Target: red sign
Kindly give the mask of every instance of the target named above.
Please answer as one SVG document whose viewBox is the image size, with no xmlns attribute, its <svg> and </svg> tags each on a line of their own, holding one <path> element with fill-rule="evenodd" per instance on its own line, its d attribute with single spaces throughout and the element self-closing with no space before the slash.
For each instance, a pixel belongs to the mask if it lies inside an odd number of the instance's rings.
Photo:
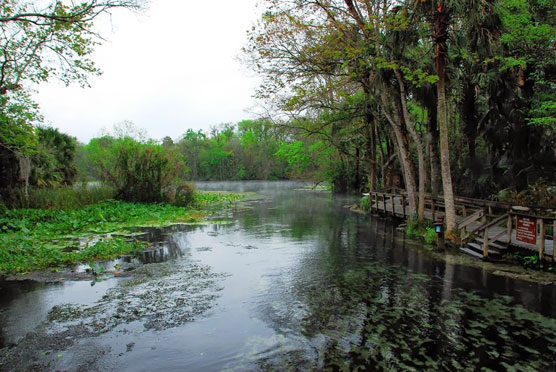
<svg viewBox="0 0 556 372">
<path fill-rule="evenodd" d="M 520 242 L 536 245 L 537 241 L 537 219 L 535 218 L 523 217 L 517 216 L 516 227 L 516 240 Z"/>
</svg>

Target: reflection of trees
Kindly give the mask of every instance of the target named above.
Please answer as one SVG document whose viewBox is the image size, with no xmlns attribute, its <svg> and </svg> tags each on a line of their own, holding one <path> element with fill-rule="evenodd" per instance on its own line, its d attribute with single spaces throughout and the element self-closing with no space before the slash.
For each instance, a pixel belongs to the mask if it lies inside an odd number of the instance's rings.
<svg viewBox="0 0 556 372">
<path fill-rule="evenodd" d="M 181 225 L 175 225 L 164 228 L 145 228 L 141 230 L 144 234 L 139 237 L 152 245 L 152 248 L 145 251 L 139 256 L 143 263 L 152 263 L 163 262 L 172 259 L 176 259 L 183 256 L 185 251 L 189 249 L 188 232 L 196 228 L 195 226 Z"/>
<path fill-rule="evenodd" d="M 346 216 L 331 208 L 327 211 L 314 205 L 305 208 L 298 205 L 294 210 L 301 214 L 293 217 L 285 213 L 278 214 L 281 223 L 303 221 L 301 238 L 307 240 L 310 234 L 319 242 L 302 257 L 291 281 L 276 279 L 272 286 L 273 298 L 282 305 L 261 307 L 262 317 L 278 334 L 291 333 L 309 340 L 325 338 L 324 347 L 318 354 L 324 355 L 324 365 L 333 368 L 388 370 L 416 369 L 455 370 L 484 366 L 495 370 L 500 363 L 519 364 L 525 368 L 541 368 L 552 364 L 547 340 L 555 329 L 554 325 L 536 314 L 520 308 L 519 315 L 514 312 L 514 306 L 508 299 L 495 297 L 490 299 L 451 286 L 459 270 L 471 277 L 476 288 L 486 287 L 492 292 L 488 282 L 482 279 L 480 270 L 463 270 L 453 265 L 431 259 L 421 250 L 407 245 L 389 222 L 383 220 L 361 221 L 362 217 L 356 215 Z M 534 340 L 541 356 L 534 350 L 528 350 L 524 338 L 502 337 L 500 333 L 510 335 L 515 332 L 524 332 Z M 280 366 L 297 358 L 295 353 L 287 353 L 275 361 L 264 360 L 265 365 Z"/>
</svg>

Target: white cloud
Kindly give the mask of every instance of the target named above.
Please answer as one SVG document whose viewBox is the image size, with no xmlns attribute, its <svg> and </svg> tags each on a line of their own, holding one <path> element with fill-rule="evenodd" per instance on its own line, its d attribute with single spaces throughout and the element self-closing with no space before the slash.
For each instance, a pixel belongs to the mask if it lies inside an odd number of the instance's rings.
<svg viewBox="0 0 556 372">
<path fill-rule="evenodd" d="M 246 111 L 255 103 L 251 97 L 258 81 L 235 60 L 246 40 L 246 33 L 258 15 L 254 0 L 231 1 L 227 0 L 200 1 L 182 0 L 152 0 L 146 15 L 118 12 L 111 17 L 111 24 L 105 20 L 103 35 L 109 40 L 98 47 L 93 58 L 105 74 L 90 79 L 91 88 L 67 87 L 54 82 L 40 86 L 36 97 L 47 122 L 84 142 L 99 134 L 101 127 L 111 127 L 114 123 L 129 120 L 146 129 L 150 137 L 159 138 L 168 135 L 176 138 L 188 128 L 201 129 L 224 122 L 235 122 L 250 116 Z"/>
</svg>

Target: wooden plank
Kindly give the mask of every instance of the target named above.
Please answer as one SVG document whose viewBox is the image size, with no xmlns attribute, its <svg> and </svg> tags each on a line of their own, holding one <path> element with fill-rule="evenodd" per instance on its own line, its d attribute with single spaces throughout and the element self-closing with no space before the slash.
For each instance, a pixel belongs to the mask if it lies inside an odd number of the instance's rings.
<svg viewBox="0 0 556 372">
<path fill-rule="evenodd" d="M 539 258 L 542 262 L 544 260 L 545 252 L 545 223 L 543 217 L 539 219 L 540 230 L 539 253 Z"/>
<path fill-rule="evenodd" d="M 484 241 L 483 244 L 483 256 L 485 259 L 488 258 L 488 227 L 484 229 L 483 236 Z"/>
<path fill-rule="evenodd" d="M 506 234 L 506 231 L 503 230 L 493 236 L 489 236 L 489 239 L 487 243 L 489 246 L 496 241 L 501 237 Z"/>
<path fill-rule="evenodd" d="M 483 257 L 480 253 L 478 253 L 471 249 L 462 247 L 461 246 L 460 251 L 461 251 L 473 257 L 480 259 L 484 258 Z"/>
<path fill-rule="evenodd" d="M 505 220 L 507 216 L 507 214 L 500 216 L 493 220 L 487 224 L 485 224 L 476 228 L 469 233 L 471 235 L 475 233 L 479 232 L 484 229 L 488 229 L 495 226 L 499 224 L 500 222 Z"/>
<path fill-rule="evenodd" d="M 482 218 L 484 214 L 484 210 L 481 209 L 468 217 L 458 224 L 458 228 L 462 228 L 466 227 L 472 223 L 476 222 L 479 218 Z"/>
<path fill-rule="evenodd" d="M 392 216 L 395 216 L 395 209 L 394 196 L 390 196 L 390 198 L 392 209 Z"/>
<path fill-rule="evenodd" d="M 507 237 L 506 241 L 508 245 L 509 244 L 511 243 L 511 236 L 513 221 L 513 216 L 510 214 L 508 214 L 507 223 Z"/>
</svg>

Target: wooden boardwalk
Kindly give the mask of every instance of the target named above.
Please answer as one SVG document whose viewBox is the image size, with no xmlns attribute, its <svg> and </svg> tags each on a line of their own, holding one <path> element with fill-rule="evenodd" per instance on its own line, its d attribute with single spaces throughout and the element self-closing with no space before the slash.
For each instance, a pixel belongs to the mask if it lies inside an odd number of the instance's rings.
<svg viewBox="0 0 556 372">
<path fill-rule="evenodd" d="M 554 258 L 555 244 L 553 237 L 547 234 L 547 229 L 552 235 L 556 228 L 556 216 L 547 217 L 531 214 L 530 208 L 521 206 L 513 206 L 508 204 L 464 198 L 456 198 L 456 220 L 461 239 L 462 251 L 479 258 L 496 257 L 509 247 L 517 247 L 534 252 L 542 259 L 552 262 Z M 370 199 L 371 210 L 387 215 L 403 218 L 409 217 L 409 212 L 407 204 L 407 196 L 399 194 L 371 192 L 366 194 Z M 517 233 L 517 220 L 527 219 L 536 223 L 536 236 L 531 237 L 537 244 L 526 243 L 516 237 Z M 444 206 L 441 199 L 427 197 L 425 204 L 425 218 L 434 222 L 439 218 L 444 218 Z M 552 226 L 553 230 L 548 229 L 547 226 Z M 547 209 L 547 213 L 553 211 Z"/>
</svg>

